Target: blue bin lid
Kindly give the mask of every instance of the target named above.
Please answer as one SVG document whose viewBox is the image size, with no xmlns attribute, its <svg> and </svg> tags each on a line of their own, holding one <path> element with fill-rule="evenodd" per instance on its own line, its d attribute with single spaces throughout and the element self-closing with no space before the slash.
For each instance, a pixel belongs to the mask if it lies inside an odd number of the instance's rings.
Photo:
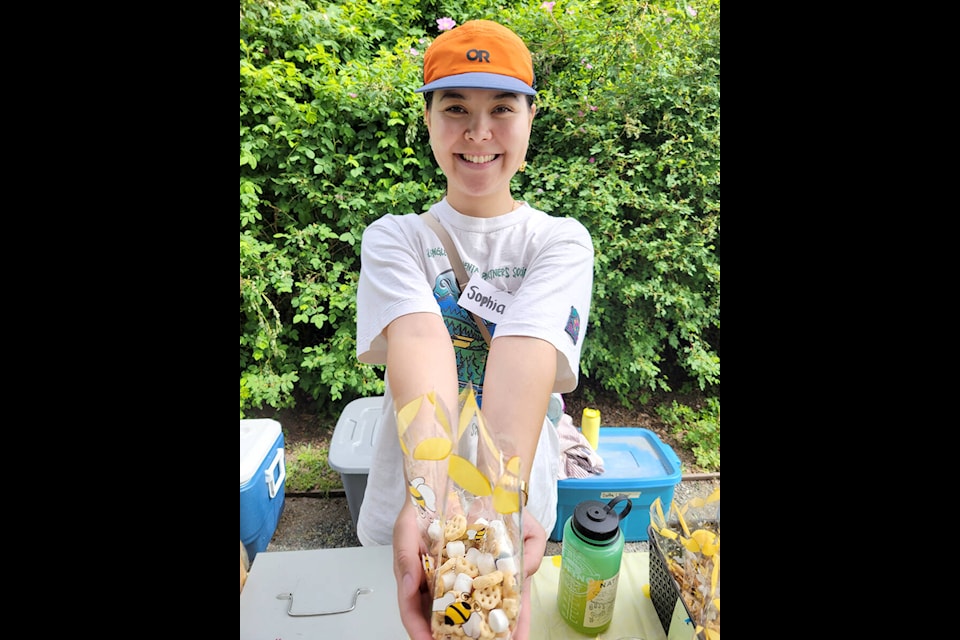
<svg viewBox="0 0 960 640">
<path fill-rule="evenodd" d="M 574 489 L 613 490 L 650 487 L 676 484 L 681 478 L 680 460 L 674 451 L 660 440 L 656 433 L 644 428 L 622 427 L 600 427 L 597 452 L 603 460 L 604 473 L 586 478 L 567 478 L 558 481 L 558 488 Z"/>
</svg>

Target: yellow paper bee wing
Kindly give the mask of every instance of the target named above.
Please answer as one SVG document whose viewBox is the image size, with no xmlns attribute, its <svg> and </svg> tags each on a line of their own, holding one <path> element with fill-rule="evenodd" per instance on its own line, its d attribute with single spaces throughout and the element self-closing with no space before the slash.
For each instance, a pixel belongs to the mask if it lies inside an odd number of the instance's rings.
<svg viewBox="0 0 960 640">
<path fill-rule="evenodd" d="M 448 412 L 444 404 L 432 392 L 427 395 L 434 408 L 434 414 L 437 421 L 443 428 L 445 435 L 452 437 L 453 431 L 448 416 Z"/>
<path fill-rule="evenodd" d="M 505 514 L 515 513 L 520 510 L 520 470 L 521 462 L 519 456 L 514 456 L 507 461 L 506 472 L 501 477 L 493 493 L 493 506 L 498 513 Z"/>
<path fill-rule="evenodd" d="M 405 456 L 409 456 L 410 452 L 406 446 L 404 436 L 412 421 L 419 411 L 421 407 L 423 396 L 416 398 L 404 406 L 397 410 L 397 424 L 398 432 L 401 448 Z"/>
<path fill-rule="evenodd" d="M 456 439 L 459 440 L 467 429 L 472 420 L 474 415 L 479 413 L 479 408 L 477 404 L 474 390 L 472 385 L 470 385 L 460 393 L 460 403 L 462 407 L 459 417 L 458 428 L 456 434 Z"/>
<path fill-rule="evenodd" d="M 441 460 L 445 459 L 452 449 L 452 442 L 447 438 L 435 437 L 433 438 L 428 438 L 418 443 L 413 452 L 413 458 L 419 460 Z"/>
<path fill-rule="evenodd" d="M 684 511 L 686 511 L 688 505 L 684 505 L 684 507 L 677 510 L 677 514 L 679 522 L 686 536 L 691 536 L 691 533 L 687 524 L 683 516 Z"/>
<path fill-rule="evenodd" d="M 657 528 L 664 528 L 666 525 L 666 519 L 663 511 L 661 499 L 659 496 L 653 501 L 652 505 L 655 509 L 656 523 Z"/>
<path fill-rule="evenodd" d="M 713 556 L 719 548 L 719 544 L 716 534 L 710 531 L 702 529 L 696 529 L 691 535 L 689 539 L 681 536 L 681 543 L 690 551 L 694 553 L 700 552 L 705 556 Z"/>
<path fill-rule="evenodd" d="M 495 510 L 501 514 L 508 514 L 517 512 L 520 508 L 520 502 L 519 491 L 515 488 L 511 490 L 501 483 L 493 490 L 493 505 Z"/>
<path fill-rule="evenodd" d="M 659 533 L 663 536 L 674 540 L 678 538 L 678 533 L 667 527 L 659 528 Z"/>
<path fill-rule="evenodd" d="M 448 475 L 454 482 L 467 491 L 478 497 L 489 496 L 492 494 L 492 488 L 490 482 L 471 462 L 460 456 L 452 453 L 449 458 L 448 467 Z"/>
</svg>

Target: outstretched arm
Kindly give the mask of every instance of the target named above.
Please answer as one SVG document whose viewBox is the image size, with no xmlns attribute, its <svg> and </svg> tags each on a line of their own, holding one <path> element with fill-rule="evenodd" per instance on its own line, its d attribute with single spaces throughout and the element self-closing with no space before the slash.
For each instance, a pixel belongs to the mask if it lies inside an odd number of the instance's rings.
<svg viewBox="0 0 960 640">
<path fill-rule="evenodd" d="M 402 407 L 418 397 L 434 391 L 453 417 L 457 410 L 458 388 L 456 361 L 451 338 L 440 316 L 432 313 L 413 313 L 396 318 L 384 329 L 387 337 L 387 369 L 392 395 L 396 407 Z"/>
<path fill-rule="evenodd" d="M 455 357 L 450 336 L 440 316 L 429 313 L 413 313 L 396 318 L 387 328 L 387 368 L 391 390 L 397 409 L 419 397 L 434 391 L 454 420 L 457 409 L 458 384 Z M 421 562 L 422 545 L 416 511 L 409 500 L 405 500 L 394 526 L 393 537 L 394 567 L 400 616 L 406 630 L 412 640 L 432 640 L 429 617 L 432 597 L 426 581 Z M 413 421 L 434 419 L 429 403 L 423 403 L 421 412 Z"/>
<path fill-rule="evenodd" d="M 548 342 L 537 338 L 514 336 L 495 337 L 488 358 L 484 382 L 482 412 L 495 439 L 506 456 L 519 456 L 522 463 L 523 480 L 529 482 L 530 472 L 556 374 L 556 348 Z"/>
</svg>

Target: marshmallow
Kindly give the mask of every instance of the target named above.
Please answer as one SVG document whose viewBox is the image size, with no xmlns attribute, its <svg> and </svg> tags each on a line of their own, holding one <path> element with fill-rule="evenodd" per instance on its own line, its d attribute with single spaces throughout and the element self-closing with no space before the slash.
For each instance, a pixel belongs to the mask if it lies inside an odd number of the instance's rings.
<svg viewBox="0 0 960 640">
<path fill-rule="evenodd" d="M 503 610 L 498 608 L 499 609 L 494 609 L 489 612 L 488 621 L 487 621 L 490 628 L 494 633 L 499 633 L 505 631 L 509 628 L 509 620 L 506 614 Z"/>
<path fill-rule="evenodd" d="M 479 571 L 481 575 L 487 575 L 497 569 L 497 563 L 491 553 L 482 553 L 474 564 L 478 566 Z"/>
<path fill-rule="evenodd" d="M 452 571 L 449 571 L 442 574 L 441 576 L 443 587 L 444 593 L 453 589 L 454 583 L 456 577 Z"/>
<path fill-rule="evenodd" d="M 517 571 L 515 561 L 513 557 L 504 557 L 496 560 L 496 567 L 505 575 L 514 575 Z"/>
<path fill-rule="evenodd" d="M 462 625 L 462 629 L 465 635 L 471 638 L 479 638 L 482 631 L 482 627 L 483 621 L 481 615 L 471 615 L 467 621 Z"/>
<path fill-rule="evenodd" d="M 463 573 L 459 573 L 456 577 L 453 588 L 453 591 L 463 593 L 468 593 L 472 590 L 473 580 L 468 574 Z"/>
<path fill-rule="evenodd" d="M 466 551 L 465 559 L 471 564 L 477 565 L 481 552 L 476 547 L 472 547 Z"/>
<path fill-rule="evenodd" d="M 434 599 L 433 606 L 432 610 L 435 612 L 440 611 L 444 611 L 448 605 L 456 600 L 456 595 L 450 592 L 439 598 Z"/>
<path fill-rule="evenodd" d="M 436 540 L 442 540 L 444 536 L 443 528 L 441 526 L 438 520 L 434 519 L 431 523 L 428 528 L 428 534 L 431 539 Z"/>
<path fill-rule="evenodd" d="M 464 556 L 465 552 L 465 544 L 461 541 L 452 541 L 447 543 L 446 548 L 448 558 L 460 557 Z"/>
</svg>

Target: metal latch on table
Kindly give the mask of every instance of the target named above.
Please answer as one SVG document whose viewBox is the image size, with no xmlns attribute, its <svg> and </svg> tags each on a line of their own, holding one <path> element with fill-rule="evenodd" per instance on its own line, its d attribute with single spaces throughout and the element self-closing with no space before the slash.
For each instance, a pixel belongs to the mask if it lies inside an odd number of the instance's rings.
<svg viewBox="0 0 960 640">
<path fill-rule="evenodd" d="M 299 617 L 332 615 L 346 613 L 354 610 L 356 606 L 358 597 L 362 594 L 369 594 L 373 593 L 373 589 L 369 588 L 357 588 L 353 595 L 349 608 L 344 608 L 337 610 L 308 613 L 294 612 L 294 593 L 281 593 L 276 596 L 277 599 L 286 599 L 290 601 L 287 612 L 287 616 Z"/>
</svg>

